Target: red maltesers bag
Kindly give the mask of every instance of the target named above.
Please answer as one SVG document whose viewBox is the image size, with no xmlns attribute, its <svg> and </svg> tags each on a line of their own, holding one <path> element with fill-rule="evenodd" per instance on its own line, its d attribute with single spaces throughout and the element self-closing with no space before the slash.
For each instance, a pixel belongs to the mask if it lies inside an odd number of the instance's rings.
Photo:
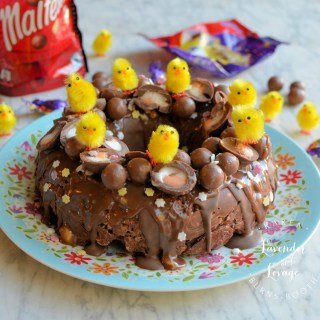
<svg viewBox="0 0 320 320">
<path fill-rule="evenodd" d="M 87 70 L 86 58 L 81 43 L 81 35 L 77 25 L 77 17 L 75 3 L 70 0 L 0 0 L 0 93 L 9 96 L 15 96 L 44 91 L 58 87 L 63 85 L 63 81 L 67 75 L 73 72 L 77 72 L 83 75 Z"/>
</svg>

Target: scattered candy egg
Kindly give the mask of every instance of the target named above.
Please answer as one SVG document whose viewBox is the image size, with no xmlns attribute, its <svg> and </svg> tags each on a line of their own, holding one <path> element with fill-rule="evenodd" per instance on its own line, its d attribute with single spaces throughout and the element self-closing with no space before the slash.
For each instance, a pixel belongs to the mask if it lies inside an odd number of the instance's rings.
<svg viewBox="0 0 320 320">
<path fill-rule="evenodd" d="M 284 84 L 284 83 L 283 79 L 277 76 L 272 76 L 268 81 L 268 91 L 279 91 L 283 88 Z"/>
</svg>

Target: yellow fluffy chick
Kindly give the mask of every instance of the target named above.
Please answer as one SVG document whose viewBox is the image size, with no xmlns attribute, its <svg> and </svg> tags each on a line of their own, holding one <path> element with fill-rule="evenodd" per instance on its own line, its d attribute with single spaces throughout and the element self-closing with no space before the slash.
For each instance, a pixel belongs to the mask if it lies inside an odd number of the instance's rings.
<svg viewBox="0 0 320 320">
<path fill-rule="evenodd" d="M 258 142 L 264 133 L 264 122 L 263 115 L 261 111 L 248 106 L 238 106 L 233 109 L 231 117 L 234 123 L 236 137 L 243 143 L 246 144 L 254 144 Z"/>
<path fill-rule="evenodd" d="M 138 86 L 139 80 L 137 75 L 135 71 L 132 67 L 128 60 L 127 60 L 123 58 L 118 58 L 113 62 L 112 69 L 112 81 L 114 85 L 124 91 L 130 91 L 136 89 Z"/>
<path fill-rule="evenodd" d="M 170 92 L 174 94 L 178 94 L 182 93 L 187 89 L 190 84 L 191 79 L 188 65 L 186 61 L 177 57 L 169 62 L 167 66 L 166 77 L 166 89 Z"/>
<path fill-rule="evenodd" d="M 0 136 L 5 136 L 9 135 L 16 124 L 16 118 L 14 112 L 11 107 L 5 104 L 6 103 L 1 103 L 0 106 Z"/>
<path fill-rule="evenodd" d="M 179 145 L 179 135 L 176 129 L 170 126 L 166 125 L 159 125 L 155 131 L 153 131 L 152 135 L 149 142 L 148 149 L 149 156 L 150 156 L 154 163 L 162 163 L 166 164 L 172 161 L 177 153 Z"/>
<path fill-rule="evenodd" d="M 243 79 L 236 79 L 229 87 L 230 91 L 228 95 L 228 99 L 229 103 L 233 106 L 246 105 L 253 107 L 254 107 L 256 102 L 257 96 L 256 90 L 252 83 Z"/>
<path fill-rule="evenodd" d="M 98 113 L 91 111 L 83 115 L 82 115 L 76 126 L 76 136 L 80 142 L 84 144 L 88 149 L 96 148 L 100 147 L 103 143 L 105 139 L 106 131 L 106 125 L 104 121 Z"/>
<path fill-rule="evenodd" d="M 65 81 L 66 90 L 70 108 L 75 112 L 80 113 L 84 113 L 89 111 L 95 106 L 97 99 L 97 95 L 96 90 L 93 85 L 89 82 L 83 79 L 80 74 L 75 73 L 71 73 Z"/>
<path fill-rule="evenodd" d="M 301 132 L 305 134 L 310 134 L 312 130 L 318 127 L 320 123 L 320 117 L 317 111 L 317 109 L 314 103 L 310 102 L 306 102 L 298 112 L 297 116 L 297 120 L 299 125 L 301 129 Z"/>
<path fill-rule="evenodd" d="M 271 91 L 266 95 L 261 98 L 262 99 L 261 103 L 259 107 L 262 112 L 263 112 L 265 121 L 267 122 L 271 122 L 271 120 L 278 116 L 282 109 L 284 101 L 284 99 L 282 95 L 276 91 Z"/>
<path fill-rule="evenodd" d="M 112 34 L 106 29 L 102 29 L 95 39 L 92 45 L 94 51 L 98 56 L 102 56 L 106 54 L 110 48 L 112 43 Z"/>
</svg>

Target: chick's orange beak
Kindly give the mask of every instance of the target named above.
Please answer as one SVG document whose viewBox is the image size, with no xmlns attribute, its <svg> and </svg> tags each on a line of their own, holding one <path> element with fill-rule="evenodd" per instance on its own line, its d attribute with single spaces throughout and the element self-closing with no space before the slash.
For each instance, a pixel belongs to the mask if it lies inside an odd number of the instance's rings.
<svg viewBox="0 0 320 320">
<path fill-rule="evenodd" d="M 175 72 L 173 73 L 177 76 L 178 76 L 182 73 L 181 72 L 180 68 L 176 68 Z"/>
<path fill-rule="evenodd" d="M 248 93 L 245 89 L 242 93 L 244 93 L 242 94 L 246 96 Z"/>
<path fill-rule="evenodd" d="M 244 123 L 247 124 L 249 123 L 247 119 L 244 119 Z"/>
<path fill-rule="evenodd" d="M 90 135 L 94 133 L 92 132 L 94 132 L 92 128 L 88 128 L 84 130 L 86 130 L 86 133 L 90 134 Z"/>
<path fill-rule="evenodd" d="M 168 140 L 169 138 L 169 133 L 168 132 L 164 132 L 163 136 L 164 138 L 164 140 Z"/>
<path fill-rule="evenodd" d="M 6 112 L 3 111 L 1 114 L 2 118 L 5 118 L 6 116 Z"/>
</svg>

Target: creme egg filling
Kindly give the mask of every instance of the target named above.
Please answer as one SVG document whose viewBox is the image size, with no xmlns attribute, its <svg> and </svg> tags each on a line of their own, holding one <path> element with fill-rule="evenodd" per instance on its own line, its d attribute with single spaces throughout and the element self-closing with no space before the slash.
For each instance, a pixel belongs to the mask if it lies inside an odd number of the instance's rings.
<svg viewBox="0 0 320 320">
<path fill-rule="evenodd" d="M 119 158 L 119 156 L 115 155 L 108 155 L 110 154 L 106 151 L 100 151 L 98 152 L 94 150 L 92 150 L 88 152 L 87 157 L 91 162 L 99 162 L 103 161 L 104 163 L 107 159 L 108 160 Z"/>
<path fill-rule="evenodd" d="M 187 182 L 187 175 L 181 170 L 177 168 L 173 167 L 163 167 L 157 172 L 156 177 L 158 181 L 172 187 L 178 188 L 184 186 Z"/>
<path fill-rule="evenodd" d="M 66 132 L 66 139 L 72 138 L 72 137 L 76 136 L 76 128 L 74 125 L 71 129 Z"/>
<path fill-rule="evenodd" d="M 105 143 L 104 144 L 108 146 L 112 149 L 117 151 L 121 151 L 122 149 L 122 147 L 120 143 L 114 139 L 109 140 L 105 141 Z"/>
</svg>

